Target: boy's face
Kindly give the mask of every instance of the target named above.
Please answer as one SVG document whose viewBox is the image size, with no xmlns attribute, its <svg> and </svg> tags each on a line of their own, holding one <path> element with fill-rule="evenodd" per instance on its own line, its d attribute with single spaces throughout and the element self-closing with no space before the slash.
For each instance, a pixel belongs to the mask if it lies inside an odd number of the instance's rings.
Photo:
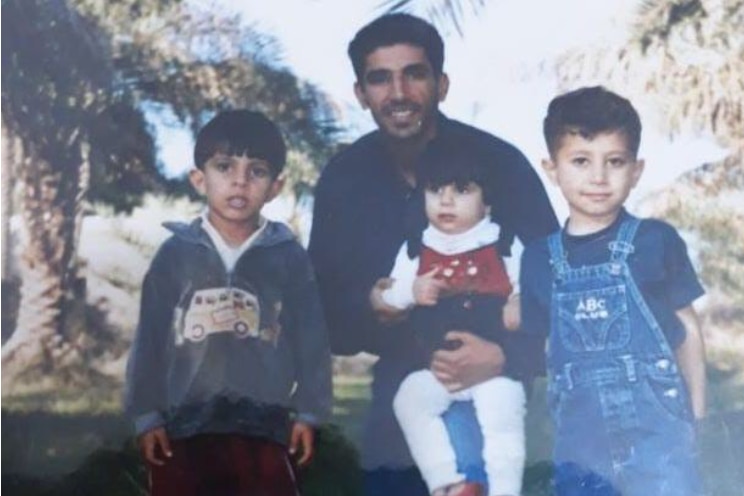
<svg viewBox="0 0 744 496">
<path fill-rule="evenodd" d="M 454 184 L 449 184 L 436 189 L 427 188 L 425 194 L 426 215 L 430 223 L 439 230 L 447 234 L 461 234 L 473 227 L 488 214 L 489 208 L 484 204 L 482 188 L 473 182 L 461 188 Z"/>
<path fill-rule="evenodd" d="M 626 136 L 621 132 L 602 132 L 588 139 L 578 134 L 567 134 L 562 137 L 552 159 L 543 161 L 543 166 L 553 183 L 557 185 L 568 202 L 570 216 L 568 229 L 575 234 L 579 234 L 593 232 L 609 225 L 615 220 L 630 192 L 640 178 L 644 165 L 643 160 L 637 160 L 628 148 Z"/>
<path fill-rule="evenodd" d="M 397 44 L 378 48 L 367 56 L 364 73 L 361 81 L 355 83 L 355 93 L 363 109 L 369 109 L 380 130 L 388 137 L 402 140 L 433 137 L 436 126 L 436 115 L 439 102 L 445 99 L 448 88 L 448 80 L 445 74 L 436 76 L 423 48 L 407 44 Z"/>
<path fill-rule="evenodd" d="M 241 238 L 245 232 L 249 235 L 257 227 L 260 213 L 263 205 L 275 197 L 281 189 L 283 181 L 273 178 L 269 164 L 264 160 L 243 156 L 228 155 L 217 153 L 205 163 L 203 170 L 195 169 L 191 171 L 190 179 L 195 189 L 206 198 L 209 209 L 208 216 L 210 221 L 223 236 L 229 239 Z"/>
</svg>

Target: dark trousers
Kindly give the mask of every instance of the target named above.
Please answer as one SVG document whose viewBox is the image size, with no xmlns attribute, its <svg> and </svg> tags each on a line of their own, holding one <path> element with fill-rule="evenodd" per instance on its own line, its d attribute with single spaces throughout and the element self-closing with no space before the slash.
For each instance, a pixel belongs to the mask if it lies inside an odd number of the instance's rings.
<svg viewBox="0 0 744 496">
<path fill-rule="evenodd" d="M 204 434 L 189 438 L 171 440 L 173 455 L 163 466 L 150 465 L 150 492 L 152 496 L 299 496 L 293 467 L 285 447 L 277 443 L 265 439 L 226 434 Z"/>
</svg>

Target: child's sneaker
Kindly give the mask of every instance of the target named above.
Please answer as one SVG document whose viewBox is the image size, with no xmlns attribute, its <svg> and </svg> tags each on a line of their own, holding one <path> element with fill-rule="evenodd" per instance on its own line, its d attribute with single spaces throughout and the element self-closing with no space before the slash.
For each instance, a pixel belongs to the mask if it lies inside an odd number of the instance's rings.
<svg viewBox="0 0 744 496">
<path fill-rule="evenodd" d="M 446 493 L 446 496 L 485 496 L 484 488 L 481 484 L 473 482 L 466 482 L 456 483 L 449 487 Z"/>
</svg>

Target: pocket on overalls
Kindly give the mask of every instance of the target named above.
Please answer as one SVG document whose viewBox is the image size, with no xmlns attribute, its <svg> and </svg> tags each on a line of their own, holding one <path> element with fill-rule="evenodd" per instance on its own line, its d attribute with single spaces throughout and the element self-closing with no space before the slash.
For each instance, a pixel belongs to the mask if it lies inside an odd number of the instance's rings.
<svg viewBox="0 0 744 496">
<path fill-rule="evenodd" d="M 630 340 L 630 327 L 625 286 L 617 285 L 594 290 L 585 290 L 574 292 L 561 293 L 556 295 L 558 304 L 558 332 L 563 346 L 568 350 L 574 352 L 614 350 L 626 347 Z"/>
<path fill-rule="evenodd" d="M 692 414 L 686 387 L 679 374 L 673 367 L 661 367 L 657 364 L 663 365 L 672 361 L 668 359 L 663 359 L 651 367 L 651 371 L 648 376 L 647 384 L 653 401 L 662 412 L 674 419 L 692 423 Z"/>
<path fill-rule="evenodd" d="M 562 399 L 563 394 L 561 388 L 552 377 L 548 382 L 546 392 L 546 398 L 548 410 L 555 426 L 557 426 L 561 415 Z"/>
</svg>

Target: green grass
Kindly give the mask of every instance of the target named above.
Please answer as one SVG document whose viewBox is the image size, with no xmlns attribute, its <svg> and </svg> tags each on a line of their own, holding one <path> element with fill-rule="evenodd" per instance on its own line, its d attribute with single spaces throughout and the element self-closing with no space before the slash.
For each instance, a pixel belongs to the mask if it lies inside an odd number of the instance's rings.
<svg viewBox="0 0 744 496">
<path fill-rule="evenodd" d="M 91 414 L 9 411 L 4 400 L 2 416 L 2 488 L 9 490 L 5 495 L 44 496 L 93 495 L 132 496 L 143 494 L 145 474 L 130 437 L 130 427 L 120 414 L 109 412 Z M 317 455 L 313 463 L 301 476 L 304 496 L 359 496 L 361 491 L 358 452 L 364 413 L 369 401 L 369 379 L 341 377 L 334 381 L 335 402 L 332 423 L 319 433 Z M 740 376 L 711 372 L 711 416 L 700 425 L 701 463 L 709 496 L 741 496 L 744 485 L 744 413 L 741 409 L 744 387 Z M 544 400 L 544 381 L 539 381 L 529 405 L 527 420 L 528 462 L 525 477 L 524 496 L 546 496 L 550 494 L 550 446 L 552 435 Z"/>
</svg>

